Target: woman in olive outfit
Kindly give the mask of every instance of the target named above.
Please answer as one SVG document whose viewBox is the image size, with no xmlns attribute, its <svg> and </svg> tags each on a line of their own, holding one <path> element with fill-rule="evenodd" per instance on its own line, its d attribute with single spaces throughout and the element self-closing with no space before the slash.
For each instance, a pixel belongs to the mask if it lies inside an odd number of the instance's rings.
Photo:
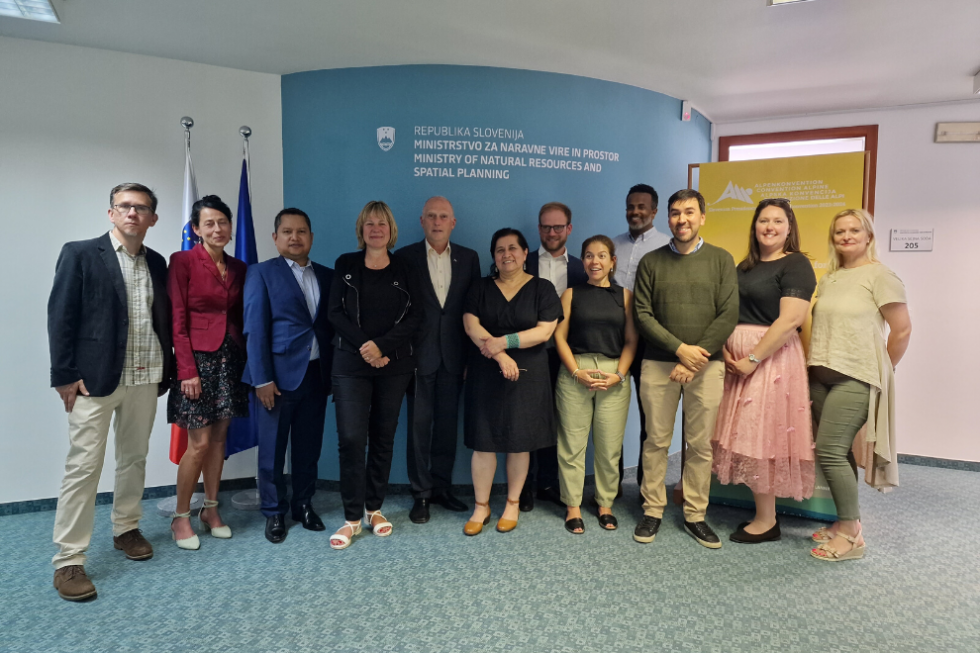
<svg viewBox="0 0 980 653">
<path fill-rule="evenodd" d="M 582 259 L 588 282 L 568 289 L 561 296 L 564 318 L 555 331 L 555 344 L 563 365 L 556 384 L 555 399 L 558 418 L 558 452 L 559 476 L 562 500 L 567 506 L 565 529 L 574 534 L 581 534 L 585 528 L 581 514 L 586 452 L 590 430 L 593 435 L 596 488 L 595 495 L 600 526 L 607 530 L 616 530 L 618 523 L 612 511 L 620 480 L 618 468 L 632 390 L 626 379 L 636 351 L 638 336 L 633 324 L 631 292 L 609 280 L 616 263 L 615 246 L 609 237 L 598 235 L 587 239 L 582 245 Z"/>
<path fill-rule="evenodd" d="M 858 208 L 839 212 L 831 222 L 829 237 L 830 257 L 827 274 L 819 281 L 815 298 L 808 364 L 813 417 L 816 424 L 815 453 L 831 492 L 839 521 L 812 534 L 818 546 L 810 550 L 813 557 L 827 562 L 862 558 L 865 552 L 858 500 L 857 463 L 865 468 L 865 481 L 880 491 L 898 485 L 895 414 L 894 371 L 909 346 L 911 325 L 904 285 L 897 275 L 877 259 L 874 223 L 869 213 Z M 866 426 L 865 435 L 855 444 L 861 426 Z M 862 460 L 855 459 L 854 450 L 858 451 Z"/>
</svg>

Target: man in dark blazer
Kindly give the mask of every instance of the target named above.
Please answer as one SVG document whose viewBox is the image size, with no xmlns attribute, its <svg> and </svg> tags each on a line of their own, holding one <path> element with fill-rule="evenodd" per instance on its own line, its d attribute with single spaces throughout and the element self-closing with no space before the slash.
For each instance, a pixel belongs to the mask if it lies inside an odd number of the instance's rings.
<svg viewBox="0 0 980 653">
<path fill-rule="evenodd" d="M 109 219 L 114 228 L 96 239 L 66 243 L 59 256 L 48 306 L 48 328 L 51 363 L 51 384 L 59 394 L 68 414 L 70 446 L 55 519 L 54 541 L 60 550 L 54 559 L 54 585 L 62 599 L 80 601 L 96 596 L 96 589 L 85 574 L 84 565 L 93 530 L 95 502 L 110 425 L 114 414 L 116 468 L 112 517 L 114 547 L 134 561 L 152 558 L 153 548 L 139 531 L 149 437 L 155 417 L 158 397 L 167 392 L 174 367 L 166 262 L 162 256 L 142 245 L 148 229 L 157 222 L 155 193 L 142 184 L 129 183 L 114 187 L 110 193 Z"/>
<path fill-rule="evenodd" d="M 282 542 L 286 538 L 285 515 L 287 508 L 291 508 L 292 518 L 309 530 L 320 531 L 326 529 L 310 503 L 315 490 L 331 371 L 333 330 L 328 321 L 326 311 L 333 271 L 308 259 L 314 237 L 308 214 L 294 207 L 281 210 L 274 220 L 273 239 L 280 256 L 248 268 L 244 291 L 244 329 L 248 359 L 242 381 L 255 387 L 256 396 L 264 408 L 258 415 L 258 480 L 262 512 L 267 518 L 265 536 L 272 543 Z M 292 498 L 288 501 L 284 470 L 285 458 L 291 432 L 292 436 L 291 456 Z"/>
<path fill-rule="evenodd" d="M 473 250 L 449 241 L 456 222 L 452 205 L 444 197 L 432 197 L 425 203 L 420 220 L 425 236 L 423 240 L 400 249 L 398 253 L 415 265 L 422 287 L 422 303 L 424 318 L 417 340 L 417 369 L 413 395 L 409 395 L 409 419 L 407 457 L 408 473 L 415 502 L 409 516 L 413 523 L 426 523 L 430 519 L 429 504 L 434 503 L 452 511 L 465 511 L 469 508 L 451 493 L 452 475 L 458 436 L 459 395 L 462 387 L 468 341 L 462 326 L 463 306 L 471 284 L 480 277 L 479 255 Z"/>
<path fill-rule="evenodd" d="M 588 278 L 581 260 L 567 252 L 566 243 L 572 229 L 572 214 L 569 207 L 559 202 L 549 202 L 539 209 L 538 228 L 541 245 L 537 251 L 529 253 L 526 263 L 526 270 L 529 274 L 551 280 L 560 298 L 567 288 L 588 282 Z M 520 509 L 525 512 L 533 509 L 534 500 L 531 487 L 536 487 L 539 499 L 550 501 L 564 508 L 560 495 L 558 477 L 557 447 L 549 447 L 532 453 L 528 477 L 520 498 Z M 561 363 L 552 338 L 546 345 L 553 389 L 556 382 Z"/>
</svg>

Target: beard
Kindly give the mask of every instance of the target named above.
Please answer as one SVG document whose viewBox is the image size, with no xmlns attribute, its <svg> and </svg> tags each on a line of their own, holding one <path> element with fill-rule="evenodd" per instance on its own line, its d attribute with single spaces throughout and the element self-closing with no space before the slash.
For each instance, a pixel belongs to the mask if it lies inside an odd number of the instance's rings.
<svg viewBox="0 0 980 653">
<path fill-rule="evenodd" d="M 567 241 L 567 239 L 559 239 L 556 241 L 542 241 L 542 245 L 547 252 L 553 253 L 559 251 L 564 248 Z"/>
</svg>

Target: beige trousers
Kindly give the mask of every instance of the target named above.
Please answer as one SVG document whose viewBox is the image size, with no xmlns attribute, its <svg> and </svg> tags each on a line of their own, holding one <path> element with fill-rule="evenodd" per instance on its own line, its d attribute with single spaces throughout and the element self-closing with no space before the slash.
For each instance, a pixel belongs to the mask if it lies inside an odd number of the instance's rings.
<svg viewBox="0 0 980 653">
<path fill-rule="evenodd" d="M 646 416 L 647 439 L 642 448 L 643 481 L 640 488 L 643 501 L 644 514 L 661 519 L 668 500 L 664 483 L 678 402 L 683 398 L 684 431 L 688 447 L 682 479 L 684 498 L 684 517 L 687 522 L 698 522 L 704 520 L 709 498 L 712 457 L 711 439 L 724 388 L 724 361 L 710 361 L 686 386 L 668 379 L 676 363 L 643 360 L 642 365 L 640 396 Z"/>
<path fill-rule="evenodd" d="M 586 452 L 590 430 L 593 434 L 596 499 L 601 507 L 611 507 L 618 491 L 619 477 L 618 467 L 630 402 L 631 390 L 629 377 L 609 390 L 601 391 L 590 391 L 572 378 L 562 365 L 556 385 L 555 401 L 558 418 L 558 439 L 557 448 L 561 497 L 565 504 L 573 507 L 581 505 L 584 485 Z M 605 372 L 617 371 L 618 360 L 598 354 L 576 355 L 576 365 L 582 369 L 599 369 Z"/>
<path fill-rule="evenodd" d="M 136 386 L 119 386 L 111 395 L 104 397 L 87 397 L 79 395 L 68 418 L 70 446 L 56 512 L 53 541 L 60 548 L 52 561 L 55 568 L 84 564 L 93 529 L 96 496 L 104 459 L 110 424 L 114 414 L 116 473 L 111 517 L 114 537 L 137 528 L 142 514 L 141 504 L 144 488 L 145 466 L 150 434 L 156 414 L 158 383 Z"/>
</svg>

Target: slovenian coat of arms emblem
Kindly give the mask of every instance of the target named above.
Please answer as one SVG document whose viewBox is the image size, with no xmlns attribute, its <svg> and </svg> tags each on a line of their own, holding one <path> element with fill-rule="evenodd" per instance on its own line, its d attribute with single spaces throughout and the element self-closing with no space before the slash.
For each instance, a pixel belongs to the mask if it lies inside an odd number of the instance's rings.
<svg viewBox="0 0 980 653">
<path fill-rule="evenodd" d="M 387 152 L 394 146 L 395 140 L 395 129 L 392 127 L 379 127 L 377 130 L 377 141 L 379 146 L 383 151 Z"/>
</svg>

